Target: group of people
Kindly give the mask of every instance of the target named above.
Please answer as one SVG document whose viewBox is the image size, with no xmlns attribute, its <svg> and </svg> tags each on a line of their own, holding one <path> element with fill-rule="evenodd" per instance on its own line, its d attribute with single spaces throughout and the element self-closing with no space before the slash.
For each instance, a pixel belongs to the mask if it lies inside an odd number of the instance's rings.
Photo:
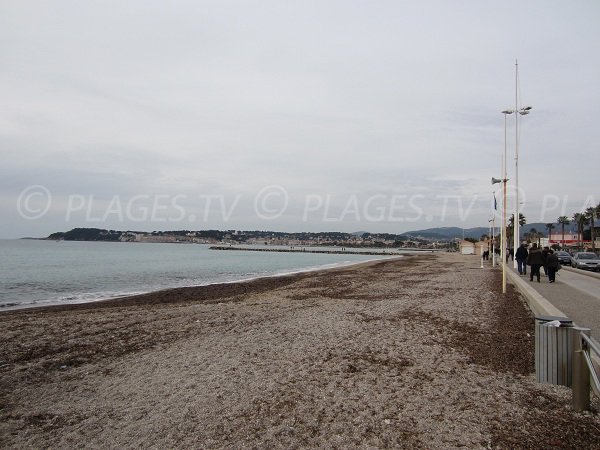
<svg viewBox="0 0 600 450">
<path fill-rule="evenodd" d="M 525 242 L 517 250 L 515 254 L 519 274 L 525 276 L 527 273 L 527 265 L 531 266 L 530 275 L 531 283 L 536 276 L 538 284 L 541 278 L 540 269 L 543 267 L 545 275 L 547 275 L 550 283 L 555 282 L 556 274 L 560 269 L 560 263 L 557 256 L 551 248 L 547 247 L 541 248 L 534 242 L 529 251 Z"/>
</svg>

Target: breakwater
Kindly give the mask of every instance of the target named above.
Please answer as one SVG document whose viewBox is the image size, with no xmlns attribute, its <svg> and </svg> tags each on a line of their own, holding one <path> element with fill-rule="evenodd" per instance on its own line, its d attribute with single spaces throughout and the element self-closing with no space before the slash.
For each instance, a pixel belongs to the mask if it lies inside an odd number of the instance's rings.
<svg viewBox="0 0 600 450">
<path fill-rule="evenodd" d="M 342 249 L 337 250 L 327 249 L 319 249 L 297 246 L 286 248 L 273 248 L 251 247 L 221 246 L 211 246 L 210 250 L 244 251 L 271 252 L 303 253 L 328 254 L 366 255 L 381 256 L 397 256 L 406 252 L 390 251 L 385 250 L 379 251 L 369 250 L 361 251 Z"/>
</svg>

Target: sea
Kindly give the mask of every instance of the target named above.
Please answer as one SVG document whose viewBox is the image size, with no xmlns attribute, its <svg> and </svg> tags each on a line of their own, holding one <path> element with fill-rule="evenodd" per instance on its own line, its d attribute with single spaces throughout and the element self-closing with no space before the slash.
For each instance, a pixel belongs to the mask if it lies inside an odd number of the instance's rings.
<svg viewBox="0 0 600 450">
<path fill-rule="evenodd" d="M 267 276 L 273 276 L 341 266 L 389 257 L 384 255 L 362 255 L 349 252 L 342 254 L 329 254 L 294 252 L 268 252 L 211 250 L 209 245 L 197 244 L 87 242 L 22 239 L 24 240 L 0 240 L 0 311 L 58 304 L 67 304 L 89 302 L 155 291 L 163 289 L 247 280 Z"/>
</svg>

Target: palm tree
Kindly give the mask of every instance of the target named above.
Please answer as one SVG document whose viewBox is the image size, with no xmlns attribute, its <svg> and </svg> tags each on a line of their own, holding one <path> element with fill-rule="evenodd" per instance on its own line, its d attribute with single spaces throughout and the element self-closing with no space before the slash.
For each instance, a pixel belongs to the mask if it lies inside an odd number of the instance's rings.
<svg viewBox="0 0 600 450">
<path fill-rule="evenodd" d="M 557 223 L 561 225 L 562 231 L 562 237 L 561 248 L 564 247 L 564 233 L 565 225 L 569 225 L 570 223 L 570 221 L 568 217 L 566 216 L 561 216 L 557 219 Z"/>
<path fill-rule="evenodd" d="M 535 237 L 537 239 L 538 247 L 541 247 L 541 240 L 544 236 L 542 232 L 537 232 L 536 230 Z"/>
<path fill-rule="evenodd" d="M 525 238 L 526 238 L 528 242 L 537 242 L 539 246 L 541 237 L 543 237 L 543 234 L 539 232 L 534 228 L 531 228 L 529 232 L 525 234 Z"/>
<path fill-rule="evenodd" d="M 513 235 L 514 227 L 511 221 L 509 219 L 509 223 L 507 224 L 506 231 L 506 241 L 508 242 L 512 242 L 513 240 Z"/>
<path fill-rule="evenodd" d="M 548 223 L 547 222 L 546 227 L 548 231 L 548 246 L 550 240 L 552 231 L 555 227 L 554 223 Z"/>
<path fill-rule="evenodd" d="M 596 218 L 600 218 L 600 203 L 594 207 L 595 209 L 595 214 Z M 593 248 L 595 248 L 595 243 L 593 243 Z M 595 232 L 594 235 L 595 237 Z"/>
<path fill-rule="evenodd" d="M 588 218 L 584 215 L 586 214 L 579 213 L 575 213 L 573 216 L 573 221 L 577 224 L 578 244 L 578 249 L 581 250 L 581 242 L 585 225 L 588 223 Z"/>
<path fill-rule="evenodd" d="M 507 240 L 508 242 L 512 242 L 513 237 L 514 225 L 514 214 L 511 214 L 511 215 L 508 221 L 507 230 Z M 525 216 L 521 213 L 519 213 L 519 225 L 522 226 L 526 224 L 526 220 Z"/>
<path fill-rule="evenodd" d="M 589 218 L 592 247 L 592 251 L 595 252 L 595 239 L 594 220 L 597 215 L 597 212 L 596 207 L 591 206 L 587 208 L 584 212 L 585 215 L 588 220 Z"/>
<path fill-rule="evenodd" d="M 596 218 L 600 218 L 600 203 L 597 204 L 595 208 L 596 212 Z"/>
</svg>

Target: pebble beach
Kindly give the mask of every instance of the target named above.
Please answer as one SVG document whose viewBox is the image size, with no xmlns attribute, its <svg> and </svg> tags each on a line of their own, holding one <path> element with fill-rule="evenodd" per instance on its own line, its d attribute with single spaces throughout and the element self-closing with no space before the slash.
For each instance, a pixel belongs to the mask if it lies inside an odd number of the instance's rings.
<svg viewBox="0 0 600 450">
<path fill-rule="evenodd" d="M 573 412 L 569 388 L 536 383 L 534 373 L 534 321 L 530 311 L 510 284 L 508 294 L 501 295 L 499 269 L 481 268 L 478 258 L 453 254 L 431 254 L 358 264 L 354 266 L 235 283 L 175 289 L 95 303 L 1 312 L 0 317 L 0 448 L 387 448 L 528 448 L 600 448 L 600 420 L 598 400 L 594 399 L 592 412 Z"/>
</svg>

